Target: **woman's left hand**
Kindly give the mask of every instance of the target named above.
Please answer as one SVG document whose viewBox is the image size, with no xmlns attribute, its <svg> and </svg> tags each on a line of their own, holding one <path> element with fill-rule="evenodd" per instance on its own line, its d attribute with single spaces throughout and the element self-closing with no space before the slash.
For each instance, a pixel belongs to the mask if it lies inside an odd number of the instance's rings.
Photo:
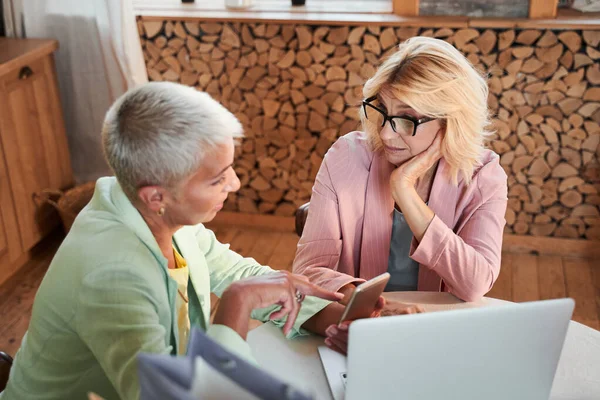
<svg viewBox="0 0 600 400">
<path fill-rule="evenodd" d="M 400 166 L 393 171 L 390 178 L 390 182 L 393 194 L 395 188 L 404 187 L 409 187 L 414 188 L 420 178 L 424 176 L 435 164 L 442 156 L 441 147 L 443 136 L 443 131 L 439 130 L 432 144 L 427 149 Z"/>
<path fill-rule="evenodd" d="M 421 306 L 412 304 L 407 304 L 399 302 L 393 301 L 387 301 L 385 306 L 381 312 L 381 317 L 388 316 L 410 314 L 423 313 L 424 310 Z"/>
</svg>

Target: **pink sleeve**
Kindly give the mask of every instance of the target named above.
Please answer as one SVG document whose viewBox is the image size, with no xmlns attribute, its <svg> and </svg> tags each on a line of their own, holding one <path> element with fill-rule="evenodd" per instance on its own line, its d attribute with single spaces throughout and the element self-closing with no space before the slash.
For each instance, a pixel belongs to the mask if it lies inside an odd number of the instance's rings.
<svg viewBox="0 0 600 400">
<path fill-rule="evenodd" d="M 332 291 L 337 291 L 346 284 L 354 282 L 359 283 L 365 281 L 337 271 L 342 247 L 340 220 L 337 195 L 333 187 L 329 171 L 328 160 L 326 155 L 317 175 L 311 198 L 308 216 L 297 250 L 293 266 L 293 272 L 307 276 L 311 282 Z"/>
<path fill-rule="evenodd" d="M 507 203 L 507 188 L 505 182 L 500 181 L 499 186 L 486 188 L 494 191 L 493 195 L 478 208 L 470 217 L 459 234 L 455 234 L 442 220 L 435 216 L 428 228 L 423 238 L 411 255 L 414 260 L 428 267 L 434 271 L 441 277 L 448 288 L 449 292 L 466 301 L 476 301 L 485 295 L 492 287 L 499 274 L 502 246 L 503 231 L 505 223 L 504 219 Z"/>
</svg>

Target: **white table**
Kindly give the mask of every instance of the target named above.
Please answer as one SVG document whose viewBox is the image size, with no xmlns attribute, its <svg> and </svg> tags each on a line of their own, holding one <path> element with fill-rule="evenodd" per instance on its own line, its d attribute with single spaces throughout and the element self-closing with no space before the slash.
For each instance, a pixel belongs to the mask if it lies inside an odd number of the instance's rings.
<svg viewBox="0 0 600 400">
<path fill-rule="evenodd" d="M 316 336 L 308 336 L 288 341 L 277 327 L 271 324 L 264 324 L 250 332 L 247 339 L 257 360 L 266 370 L 297 387 L 315 395 L 319 399 L 332 399 L 327 382 L 316 347 L 323 344 L 323 338 Z M 551 393 L 550 400 L 600 400 L 600 332 L 571 320 L 567 334 Z M 476 307 L 501 306 L 509 302 L 491 298 L 485 298 L 475 303 L 465 303 L 448 293 L 426 292 L 398 292 L 384 294 L 387 299 L 412 304 L 419 304 L 427 312 Z"/>
</svg>

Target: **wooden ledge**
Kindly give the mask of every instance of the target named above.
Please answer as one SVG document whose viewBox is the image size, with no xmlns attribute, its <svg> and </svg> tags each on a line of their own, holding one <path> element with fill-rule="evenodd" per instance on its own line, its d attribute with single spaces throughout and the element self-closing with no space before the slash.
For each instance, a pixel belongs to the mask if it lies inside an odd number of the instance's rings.
<svg viewBox="0 0 600 400">
<path fill-rule="evenodd" d="M 393 26 L 466 28 L 545 29 L 575 29 L 600 30 L 600 13 L 583 13 L 571 10 L 560 9 L 556 19 L 505 19 L 454 17 L 403 17 L 393 14 L 385 9 L 373 9 L 368 12 L 364 9 L 360 9 L 356 12 L 327 11 L 328 9 L 322 6 L 311 8 L 303 7 L 297 8 L 278 6 L 279 7 L 254 8 L 238 11 L 225 9 L 221 6 L 161 0 L 157 1 L 142 0 L 134 2 L 134 10 L 136 15 L 141 16 L 143 20 L 206 20 L 227 22 L 268 23 L 280 23 L 319 25 L 378 25 Z M 347 7 L 352 10 L 356 8 Z"/>
<path fill-rule="evenodd" d="M 252 214 L 240 213 L 236 212 L 220 211 L 211 222 L 206 224 L 207 227 L 216 226 L 229 226 L 244 227 L 262 230 L 270 230 L 278 232 L 295 232 L 295 218 L 270 215 Z"/>
<path fill-rule="evenodd" d="M 524 253 L 540 255 L 553 255 L 567 257 L 577 257 L 596 258 L 600 257 L 600 241 L 551 237 L 521 236 L 520 235 L 504 234 L 503 251 L 514 253 Z"/>
<path fill-rule="evenodd" d="M 402 17 L 391 14 L 353 13 L 309 13 L 287 12 L 262 12 L 240 11 L 191 11 L 183 13 L 175 11 L 138 10 L 136 14 L 142 17 L 142 20 L 195 20 L 223 22 L 267 23 L 288 24 L 323 25 L 358 25 L 412 26 L 410 27 L 423 26 L 432 27 L 465 28 L 469 26 L 467 17 L 462 17 Z"/>
<path fill-rule="evenodd" d="M 552 255 L 570 257 L 600 258 L 600 241 L 547 237 L 525 236 L 509 234 L 504 234 L 503 251 L 513 253 L 521 253 L 541 255 Z M 220 212 L 213 221 L 207 224 L 207 227 L 229 226 L 230 227 L 242 227 L 263 230 L 269 230 L 279 232 L 294 232 L 295 222 L 295 218 L 269 215 L 251 214 L 232 212 Z"/>
</svg>

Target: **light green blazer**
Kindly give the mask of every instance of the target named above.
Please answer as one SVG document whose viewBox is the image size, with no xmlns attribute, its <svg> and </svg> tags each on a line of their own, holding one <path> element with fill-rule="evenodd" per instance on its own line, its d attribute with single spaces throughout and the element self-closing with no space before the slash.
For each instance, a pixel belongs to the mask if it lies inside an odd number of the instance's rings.
<svg viewBox="0 0 600 400">
<path fill-rule="evenodd" d="M 93 198 L 79 216 L 54 258 L 35 298 L 30 325 L 14 363 L 6 390 L 0 396 L 2 400 L 23 399 L 86 399 L 86 393 L 92 391 L 108 399 L 139 399 L 136 356 L 138 352 L 175 354 L 178 347 L 178 337 L 175 307 L 177 284 L 168 274 L 167 263 L 144 220 L 125 195 L 115 178 L 100 178 L 97 183 Z M 261 266 L 251 258 L 244 258 L 217 241 L 212 231 L 200 225 L 181 228 L 175 235 L 175 242 L 188 264 L 190 273 L 188 289 L 190 322 L 206 330 L 213 339 L 244 357 L 252 358 L 248 344 L 234 331 L 223 325 L 209 325 L 211 291 L 219 296 L 234 281 L 247 277 L 274 272 L 269 267 Z M 301 334 L 300 325 L 330 303 L 310 296 L 304 301 L 291 336 Z M 275 307 L 254 311 L 253 318 L 265 321 Z"/>
</svg>

